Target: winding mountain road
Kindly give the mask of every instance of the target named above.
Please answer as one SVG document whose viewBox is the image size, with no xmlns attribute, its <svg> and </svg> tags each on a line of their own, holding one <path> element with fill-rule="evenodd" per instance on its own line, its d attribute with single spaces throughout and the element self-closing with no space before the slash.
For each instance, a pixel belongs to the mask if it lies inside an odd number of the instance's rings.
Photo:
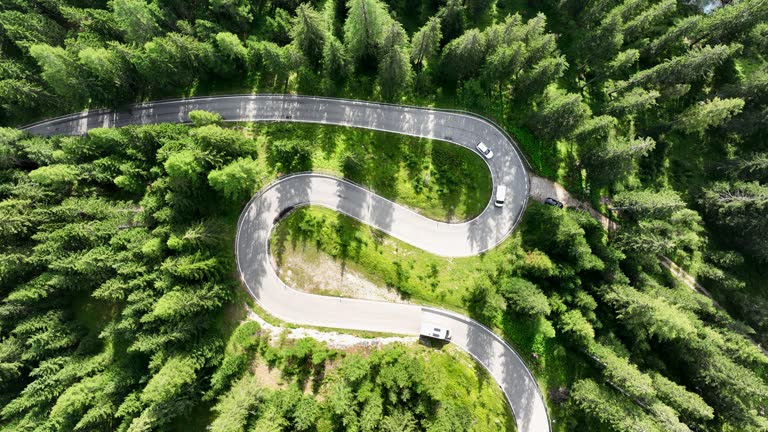
<svg viewBox="0 0 768 432">
<path fill-rule="evenodd" d="M 24 128 L 29 133 L 41 135 L 81 135 L 94 128 L 190 121 L 187 114 L 194 109 L 218 112 L 227 121 L 287 121 L 339 125 L 378 130 L 441 140 L 473 149 L 478 141 L 484 141 L 496 154 L 487 162 L 495 189 L 499 184 L 507 187 L 506 204 L 501 208 L 488 204 L 479 216 L 467 222 L 451 224 L 429 219 L 345 180 L 320 174 L 302 173 L 284 177 L 262 189 L 246 206 L 239 219 L 236 243 L 237 262 L 241 278 L 250 293 L 265 310 L 282 320 L 304 325 L 418 335 L 421 321 L 426 320 L 451 328 L 453 335 L 452 343 L 465 350 L 482 364 L 501 387 L 513 412 L 518 432 L 542 432 L 552 430 L 543 396 L 532 374 L 515 351 L 493 332 L 470 318 L 451 312 L 429 307 L 313 295 L 291 288 L 280 280 L 270 260 L 269 238 L 277 220 L 292 208 L 304 205 L 319 205 L 344 213 L 410 244 L 435 254 L 448 257 L 460 257 L 476 255 L 496 246 L 511 234 L 524 212 L 529 194 L 530 180 L 519 151 L 511 140 L 500 128 L 477 116 L 456 112 L 349 100 L 287 95 L 236 95 L 161 101 L 136 105 L 125 111 L 96 110 L 68 115 L 35 123 Z"/>
</svg>

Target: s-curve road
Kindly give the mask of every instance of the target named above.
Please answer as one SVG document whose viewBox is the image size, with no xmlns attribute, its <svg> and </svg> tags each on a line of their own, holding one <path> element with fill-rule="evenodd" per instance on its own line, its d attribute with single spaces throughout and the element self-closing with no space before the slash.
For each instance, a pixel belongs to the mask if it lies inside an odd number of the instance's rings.
<svg viewBox="0 0 768 432">
<path fill-rule="evenodd" d="M 320 174 L 303 173 L 286 176 L 267 186 L 252 198 L 240 216 L 236 240 L 237 263 L 242 280 L 254 299 L 270 313 L 283 320 L 304 325 L 397 333 L 417 335 L 423 319 L 452 329 L 452 343 L 465 350 L 482 364 L 501 387 L 513 412 L 519 432 L 543 432 L 552 430 L 543 396 L 530 371 L 515 351 L 491 331 L 468 317 L 442 310 L 412 305 L 320 296 L 302 292 L 288 286 L 279 279 L 270 259 L 269 238 L 276 222 L 294 207 L 306 205 L 319 205 L 344 213 L 419 248 L 441 256 L 458 257 L 475 255 L 494 247 L 511 234 L 526 207 L 529 191 L 529 177 L 518 150 L 512 141 L 497 126 L 479 117 L 463 113 L 349 100 L 287 95 L 234 95 L 161 101 L 136 105 L 125 111 L 96 110 L 73 114 L 39 122 L 24 128 L 29 133 L 43 135 L 81 135 L 94 128 L 190 121 L 187 114 L 195 109 L 217 112 L 227 121 L 287 121 L 350 126 L 442 140 L 473 149 L 480 140 L 494 151 L 494 156 L 486 161 L 493 179 L 494 193 L 500 184 L 507 187 L 505 206 L 499 208 L 490 203 L 477 218 L 463 223 L 451 224 L 429 219 L 345 180 Z"/>
</svg>

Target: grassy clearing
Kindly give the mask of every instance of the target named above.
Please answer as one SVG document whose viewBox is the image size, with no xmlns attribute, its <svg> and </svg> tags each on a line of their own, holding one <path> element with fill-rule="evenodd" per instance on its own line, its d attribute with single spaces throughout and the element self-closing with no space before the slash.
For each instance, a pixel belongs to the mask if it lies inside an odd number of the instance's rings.
<svg viewBox="0 0 768 432">
<path fill-rule="evenodd" d="M 478 256 L 463 258 L 449 258 L 437 257 L 384 234 L 368 226 L 324 208 L 310 207 L 297 210 L 279 223 L 271 240 L 271 247 L 278 264 L 291 258 L 310 259 L 319 254 L 324 254 L 343 264 L 342 268 L 362 274 L 368 281 L 397 289 L 411 301 L 421 304 L 435 305 L 470 315 L 465 299 L 477 284 L 493 278 L 499 270 L 510 264 L 508 259 L 522 252 L 522 233 L 526 229 L 520 229 L 498 247 Z M 527 316 L 512 317 L 505 313 L 503 318 L 488 324 L 513 345 L 531 368 L 544 392 L 566 386 L 591 368 L 589 364 L 566 353 L 564 345 L 554 335 L 550 323 Z M 561 422 L 553 424 L 554 430 L 566 431 L 572 422 L 566 420 L 578 415 L 569 405 L 550 404 L 550 415 Z M 311 274 L 298 275 L 307 280 L 317 276 L 317 271 Z"/>
<path fill-rule="evenodd" d="M 472 289 L 479 278 L 486 277 L 505 262 L 506 249 L 519 245 L 515 235 L 493 250 L 474 257 L 460 258 L 444 258 L 433 255 L 382 233 L 353 219 L 324 208 L 310 207 L 299 209 L 279 223 L 271 239 L 271 247 L 278 264 L 282 265 L 288 254 L 307 254 L 321 252 L 329 255 L 350 269 L 365 275 L 368 280 L 398 289 L 404 296 L 419 303 L 437 305 L 465 313 L 464 296 Z"/>
<path fill-rule="evenodd" d="M 392 200 L 409 207 L 433 219 L 455 221 L 470 219 L 482 212 L 489 200 L 492 187 L 490 172 L 481 157 L 471 150 L 440 141 L 412 137 L 396 134 L 342 127 L 296 124 L 273 124 L 255 123 L 250 130 L 260 144 L 259 157 L 272 178 L 281 173 L 313 170 L 344 177 L 363 185 Z M 296 156 L 305 152 L 305 157 Z"/>
</svg>

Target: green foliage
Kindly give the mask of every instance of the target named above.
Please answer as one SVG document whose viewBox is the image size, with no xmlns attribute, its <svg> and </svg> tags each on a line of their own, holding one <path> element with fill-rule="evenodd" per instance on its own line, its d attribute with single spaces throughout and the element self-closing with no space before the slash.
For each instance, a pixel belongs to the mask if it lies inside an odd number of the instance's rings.
<svg viewBox="0 0 768 432">
<path fill-rule="evenodd" d="M 513 277 L 502 281 L 500 289 L 502 294 L 511 308 L 520 313 L 531 315 L 548 315 L 550 312 L 550 307 L 546 295 L 534 284 L 522 278 Z"/>
<path fill-rule="evenodd" d="M 210 426 L 210 430 L 216 432 L 244 432 L 246 429 L 246 423 L 250 414 L 259 404 L 263 402 L 263 394 L 264 390 L 260 387 L 258 379 L 254 376 L 250 376 L 246 375 L 233 384 L 226 394 L 225 394 L 212 409 L 217 413 L 217 417 L 213 421 Z"/>
<path fill-rule="evenodd" d="M 311 152 L 312 154 L 311 144 L 309 141 L 298 139 L 290 140 L 278 140 L 270 142 L 267 150 L 269 159 L 272 164 L 278 164 L 286 171 L 308 171 L 312 166 Z"/>
<path fill-rule="evenodd" d="M 381 48 L 381 60 L 379 64 L 379 72 L 378 81 L 383 98 L 387 100 L 392 100 L 399 94 L 405 91 L 410 87 L 412 80 L 411 64 L 409 60 L 410 56 L 410 48 L 407 37 L 404 30 L 400 24 L 396 22 L 392 22 L 384 31 L 384 36 Z"/>
<path fill-rule="evenodd" d="M 303 3 L 296 10 L 296 16 L 293 20 L 293 26 L 291 30 L 291 38 L 293 42 L 308 60 L 310 64 L 316 67 L 322 59 L 327 37 L 327 25 L 324 21 L 322 15 L 318 12 L 308 3 Z"/>
<path fill-rule="evenodd" d="M 221 127 L 215 124 L 210 124 L 196 128 L 189 133 L 196 141 L 204 153 L 210 158 L 215 158 L 224 161 L 240 156 L 256 156 L 256 146 L 254 142 L 243 135 L 241 131 Z"/>
<path fill-rule="evenodd" d="M 481 322 L 492 323 L 496 320 L 505 308 L 504 298 L 500 295 L 492 284 L 488 283 L 478 283 L 468 294 L 466 301 L 468 309 L 473 317 Z"/>
<path fill-rule="evenodd" d="M 350 67 L 350 60 L 344 47 L 338 39 L 332 36 L 329 36 L 323 49 L 322 67 L 325 75 L 332 80 L 337 81 L 342 81 L 348 76 Z"/>
<path fill-rule="evenodd" d="M 722 125 L 732 117 L 740 112 L 744 106 L 744 101 L 738 98 L 730 99 L 725 99 L 716 98 L 692 107 L 681 114 L 677 127 L 688 133 L 696 133 L 703 136 L 707 129 Z"/>
<path fill-rule="evenodd" d="M 617 308 L 622 319 L 626 321 L 629 326 L 639 332 L 657 337 L 663 341 L 667 341 L 682 338 L 692 338 L 696 332 L 695 321 L 662 298 L 653 297 L 627 286 L 614 286 L 609 288 L 605 296 L 607 302 Z"/>
<path fill-rule="evenodd" d="M 442 64 L 442 74 L 448 81 L 460 81 L 469 78 L 478 73 L 485 59 L 487 51 L 485 38 L 483 34 L 475 28 L 468 31 L 459 37 L 449 42 L 443 51 Z"/>
<path fill-rule="evenodd" d="M 304 235 L 350 266 L 358 262 L 416 300 L 475 310 L 491 324 L 500 326 L 521 349 L 541 355 L 531 366 L 549 391 L 568 388 L 595 373 L 572 348 L 597 340 L 649 371 L 657 397 L 643 391 L 644 413 L 626 404 L 632 400 L 602 384 L 572 386 L 574 404 L 550 404 L 559 430 L 636 429 L 686 431 L 678 416 L 694 430 L 765 430 L 765 359 L 735 328 L 765 344 L 768 322 L 765 316 L 765 147 L 768 82 L 765 62 L 767 1 L 734 1 L 705 14 L 671 0 L 499 3 L 451 0 L 440 4 L 383 3 L 371 0 L 302 5 L 295 1 L 213 0 L 209 2 L 114 0 L 107 2 L 7 2 L 0 9 L 0 122 L 17 125 L 75 110 L 114 107 L 153 99 L 222 93 L 281 92 L 399 100 L 412 104 L 477 110 L 515 134 L 538 174 L 557 180 L 604 210 L 614 208 L 621 228 L 609 237 L 579 212 L 533 207 L 519 235 L 483 259 L 446 263 L 411 250 L 411 259 L 394 256 L 378 236 L 330 216 L 300 222 Z M 304 135 L 299 127 L 268 137 L 224 129 L 215 114 L 189 113 L 198 130 L 166 125 L 118 130 L 98 129 L 78 138 L 31 139 L 11 130 L 0 131 L 0 400 L 7 410 L 1 427 L 10 430 L 158 430 L 196 405 L 218 363 L 216 325 L 230 296 L 231 250 L 217 223 L 235 220 L 239 203 L 279 172 L 315 168 L 342 174 L 437 218 L 464 219 L 482 209 L 487 196 L 465 186 L 486 190 L 485 169 L 432 145 L 421 158 L 404 142 L 351 132 Z M 247 396 L 235 392 L 222 409 L 217 426 L 245 429 L 327 430 L 337 427 L 464 430 L 471 428 L 465 408 L 477 402 L 441 403 L 437 417 L 425 419 L 426 407 L 391 406 L 388 394 L 362 393 L 350 383 L 334 384 L 333 410 L 298 392 L 260 392 L 259 405 L 245 409 Z M 194 358 L 200 365 L 194 381 L 168 402 L 143 403 L 142 389 L 163 365 L 176 358 Z M 674 283 L 655 263 L 661 253 L 691 271 L 736 319 Z M 246 360 L 211 382 L 216 398 L 241 377 Z"/>
<path fill-rule="evenodd" d="M 169 33 L 162 37 L 157 37 L 148 42 L 144 46 L 143 52 L 132 60 L 139 73 L 145 77 L 153 77 L 147 83 L 150 88 L 161 90 L 178 87 L 193 80 L 200 72 L 208 70 L 212 62 L 212 53 L 213 47 L 208 43 L 199 41 L 189 36 L 177 33 Z"/>
<path fill-rule="evenodd" d="M 81 82 L 82 73 L 79 65 L 74 57 L 64 49 L 60 47 L 55 47 L 44 44 L 37 44 L 30 47 L 30 54 L 38 64 L 42 70 L 41 77 L 56 93 L 66 98 L 73 99 L 76 104 L 83 103 L 86 98 L 86 91 Z"/>
<path fill-rule="evenodd" d="M 198 150 L 183 150 L 169 156 L 164 165 L 165 170 L 171 178 L 186 179 L 192 179 L 204 170 L 204 167 L 202 161 L 202 153 Z"/>
<path fill-rule="evenodd" d="M 639 218 L 648 217 L 668 216 L 672 213 L 684 208 L 685 204 L 678 193 L 671 190 L 664 190 L 657 192 L 646 190 L 640 191 L 627 191 L 617 194 L 614 198 L 613 208 L 634 215 Z"/>
<path fill-rule="evenodd" d="M 78 178 L 79 172 L 75 166 L 64 164 L 56 164 L 52 165 L 41 167 L 29 173 L 29 178 L 42 185 L 60 188 L 73 186 L 76 182 Z"/>
<path fill-rule="evenodd" d="M 223 359 L 221 363 L 211 377 L 211 388 L 204 398 L 211 399 L 226 390 L 231 384 L 234 379 L 245 371 L 251 356 L 258 349 L 260 341 L 259 335 L 260 327 L 256 322 L 248 321 L 238 326 L 232 334 L 227 344 Z"/>
<path fill-rule="evenodd" d="M 569 310 L 561 315 L 558 323 L 558 327 L 564 334 L 564 335 L 573 340 L 578 344 L 582 345 L 587 344 L 594 340 L 595 334 L 593 327 L 587 320 L 579 310 Z"/>
<path fill-rule="evenodd" d="M 200 110 L 194 110 L 189 113 L 189 119 L 193 125 L 197 127 L 211 125 L 220 125 L 223 121 L 221 115 L 217 113 Z"/>
<path fill-rule="evenodd" d="M 197 377 L 195 373 L 199 366 L 193 358 L 175 357 L 169 359 L 151 379 L 141 393 L 140 400 L 144 403 L 150 405 L 165 402 L 180 394 L 183 388 L 193 383 Z"/>
<path fill-rule="evenodd" d="M 738 181 L 733 183 L 718 182 L 705 189 L 701 202 L 705 207 L 707 215 L 732 236 L 724 241 L 738 246 L 754 254 L 756 258 L 763 262 L 768 261 L 768 255 L 765 242 L 768 225 L 765 218 L 758 216 L 763 214 L 768 204 L 768 187 L 758 182 L 748 182 Z"/>
<path fill-rule="evenodd" d="M 161 12 L 154 3 L 149 3 L 143 0 L 111 0 L 110 5 L 113 11 L 115 23 L 119 29 L 125 36 L 126 41 L 139 44 L 147 42 L 161 33 L 161 29 L 158 23 Z"/>
<path fill-rule="evenodd" d="M 537 116 L 532 119 L 532 125 L 533 129 L 542 135 L 551 139 L 563 137 L 574 131 L 590 114 L 589 107 L 583 103 L 580 95 L 576 94 L 568 94 L 551 89 L 547 93 L 542 107 Z"/>
<path fill-rule="evenodd" d="M 208 175 L 208 181 L 211 187 L 228 199 L 235 201 L 241 200 L 253 194 L 261 183 L 260 178 L 261 167 L 258 162 L 250 158 L 240 158 L 220 169 L 211 171 Z"/>
<path fill-rule="evenodd" d="M 363 67 L 364 63 L 377 58 L 376 48 L 383 42 L 385 33 L 390 26 L 393 20 L 389 17 L 384 4 L 377 0 L 349 0 L 347 6 L 349 10 L 344 25 L 344 39 L 349 55 L 358 68 Z"/>
<path fill-rule="evenodd" d="M 652 90 L 648 91 L 640 87 L 636 87 L 621 96 L 611 101 L 608 107 L 608 112 L 615 114 L 633 115 L 644 111 L 656 105 L 656 100 L 660 95 L 659 91 Z"/>
<path fill-rule="evenodd" d="M 641 430 L 648 431 L 660 431 L 664 430 L 652 420 L 650 416 L 644 412 L 639 407 L 624 399 L 616 392 L 606 388 L 598 386 L 593 380 L 587 379 L 575 382 L 571 394 L 575 402 L 586 412 L 597 418 L 600 422 L 610 426 L 613 430 L 625 432 Z"/>
<path fill-rule="evenodd" d="M 470 426 L 479 431 L 506 430 L 513 427 L 505 409 L 505 403 L 498 388 L 459 360 L 465 358 L 454 351 L 440 353 L 416 346 L 391 345 L 371 350 L 365 354 L 330 351 L 314 340 L 306 338 L 295 341 L 286 341 L 277 346 L 265 343 L 260 346 L 258 357 L 246 356 L 248 362 L 268 362 L 281 371 L 284 385 L 267 389 L 248 371 L 240 371 L 241 376 L 219 399 L 213 410 L 217 415 L 210 427 L 219 430 L 273 430 L 276 425 L 298 431 L 316 430 L 331 424 L 341 424 L 361 430 L 451 430 Z M 313 393 L 302 395 L 300 389 L 306 379 L 312 379 Z M 298 366 L 307 373 L 295 373 Z"/>
<path fill-rule="evenodd" d="M 453 40 L 463 33 L 467 24 L 466 8 L 464 4 L 461 0 L 447 0 L 445 5 L 439 10 L 438 16 L 441 20 L 441 30 L 446 40 Z"/>
<path fill-rule="evenodd" d="M 678 411 L 685 418 L 689 419 L 693 422 L 704 422 L 710 420 L 714 417 L 713 409 L 698 395 L 689 391 L 660 374 L 656 373 L 651 375 L 653 382 L 653 386 L 661 400 Z"/>
<path fill-rule="evenodd" d="M 440 45 L 442 38 L 441 22 L 439 17 L 431 17 L 427 23 L 417 32 L 413 36 L 412 42 L 411 61 L 418 71 L 422 68 L 425 63 L 432 65 L 437 61 Z"/>
<path fill-rule="evenodd" d="M 538 248 L 545 252 L 549 257 L 558 258 L 570 264 L 577 270 L 599 269 L 603 267 L 601 260 L 593 254 L 591 249 L 584 236 L 585 232 L 576 219 L 559 209 L 548 206 L 536 205 L 529 209 L 530 222 L 523 227 L 525 241 L 530 245 L 531 249 Z"/>
<path fill-rule="evenodd" d="M 593 344 L 590 348 L 590 352 L 598 358 L 605 368 L 604 373 L 606 378 L 633 397 L 642 401 L 647 401 L 651 400 L 656 396 L 651 377 L 639 371 L 637 367 L 624 358 L 616 354 L 611 348 L 597 344 Z"/>
<path fill-rule="evenodd" d="M 735 45 L 729 46 L 723 45 L 707 46 L 700 49 L 691 51 L 681 56 L 673 58 L 649 69 L 643 70 L 634 74 L 625 82 L 616 83 L 616 89 L 623 90 L 638 86 L 656 86 L 660 87 L 691 82 L 698 80 L 741 50 L 741 45 Z"/>
</svg>

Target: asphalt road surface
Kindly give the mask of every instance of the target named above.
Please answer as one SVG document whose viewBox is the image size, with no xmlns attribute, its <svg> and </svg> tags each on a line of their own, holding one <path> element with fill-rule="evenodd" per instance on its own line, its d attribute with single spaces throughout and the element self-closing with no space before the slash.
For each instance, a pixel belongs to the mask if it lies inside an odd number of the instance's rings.
<svg viewBox="0 0 768 432">
<path fill-rule="evenodd" d="M 529 193 L 530 180 L 518 149 L 499 128 L 482 118 L 457 112 L 338 99 L 283 95 L 236 95 L 152 102 L 133 106 L 125 111 L 98 110 L 73 114 L 39 122 L 24 128 L 28 132 L 41 135 L 81 135 L 94 128 L 152 124 L 167 122 L 187 123 L 189 111 L 202 110 L 217 112 L 227 121 L 285 121 L 342 125 L 442 140 L 473 149 L 480 140 L 493 149 L 494 157 L 486 161 L 492 175 L 495 195 L 497 185 L 505 185 L 507 189 L 505 206 L 498 208 L 490 202 L 479 216 L 465 223 L 451 224 L 429 219 L 345 180 L 320 174 L 304 173 L 286 176 L 262 189 L 243 210 L 238 225 L 236 248 L 238 268 L 243 282 L 255 300 L 271 314 L 285 321 L 303 325 L 397 333 L 414 335 L 419 333 L 420 323 L 424 320 L 450 328 L 453 334 L 452 343 L 465 350 L 484 366 L 501 387 L 513 412 L 518 432 L 542 432 L 552 430 L 541 391 L 529 370 L 516 352 L 494 333 L 470 318 L 452 312 L 420 306 L 314 295 L 291 288 L 280 280 L 270 260 L 269 239 L 275 223 L 291 209 L 305 205 L 319 205 L 344 213 L 410 244 L 435 254 L 450 257 L 473 256 L 494 247 L 511 234 L 525 209 Z"/>
</svg>

